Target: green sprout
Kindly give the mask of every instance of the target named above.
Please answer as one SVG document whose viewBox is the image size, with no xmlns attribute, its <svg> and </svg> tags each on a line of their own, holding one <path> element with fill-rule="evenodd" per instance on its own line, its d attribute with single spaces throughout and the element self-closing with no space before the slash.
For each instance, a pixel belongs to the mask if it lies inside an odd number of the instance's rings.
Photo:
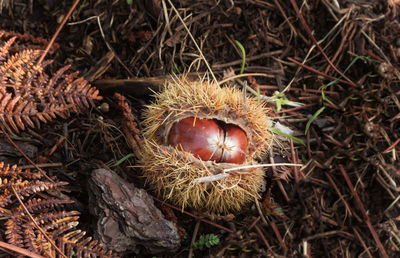
<svg viewBox="0 0 400 258">
<path fill-rule="evenodd" d="M 292 101 L 288 99 L 287 98 L 283 92 L 275 91 L 273 96 L 273 100 L 276 104 L 277 110 L 278 113 L 280 111 L 283 105 L 286 105 L 294 107 L 298 107 L 302 105 L 304 105 L 303 104 L 296 102 Z"/>
<path fill-rule="evenodd" d="M 246 58 L 246 54 L 245 50 L 243 46 L 239 41 L 236 40 L 234 41 L 241 50 L 242 54 L 242 62 L 240 72 L 240 74 L 243 74 L 245 67 Z"/>
<path fill-rule="evenodd" d="M 128 159 L 135 156 L 133 155 L 135 154 L 131 153 L 127 155 L 116 162 L 106 165 L 110 168 L 118 166 Z"/>
<path fill-rule="evenodd" d="M 220 240 L 218 236 L 214 234 L 207 234 L 205 235 L 201 235 L 198 241 L 194 242 L 193 244 L 193 248 L 196 250 L 203 250 L 205 247 L 209 249 L 211 247 L 219 244 Z"/>
<path fill-rule="evenodd" d="M 324 107 L 326 106 L 322 107 L 314 113 L 314 114 L 308 122 L 307 122 L 305 130 L 305 135 L 306 135 L 312 122 L 323 112 L 326 107 Z"/>
</svg>

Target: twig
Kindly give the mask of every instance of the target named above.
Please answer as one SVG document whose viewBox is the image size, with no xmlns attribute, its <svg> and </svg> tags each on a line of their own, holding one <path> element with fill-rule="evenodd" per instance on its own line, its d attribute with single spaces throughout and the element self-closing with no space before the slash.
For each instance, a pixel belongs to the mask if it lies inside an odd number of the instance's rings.
<svg viewBox="0 0 400 258">
<path fill-rule="evenodd" d="M 76 7 L 80 1 L 81 0 L 76 0 L 72 7 L 70 9 L 66 16 L 64 18 L 62 22 L 57 29 L 52 38 L 48 44 L 46 48 L 40 58 L 37 62 L 37 65 L 39 65 L 44 59 L 54 42 L 61 30 L 64 26 L 66 22 L 69 18 Z"/>
<path fill-rule="evenodd" d="M 353 185 L 347 173 L 344 169 L 341 163 L 339 167 L 341 172 L 344 177 L 347 184 L 350 190 L 355 198 L 357 204 L 362 213 L 366 223 L 381 253 L 382 257 L 388 258 L 389 257 L 378 236 L 371 223 L 369 216 L 368 216 L 364 207 L 358 194 L 355 190 Z"/>
<path fill-rule="evenodd" d="M 45 163 L 35 164 L 35 166 L 33 165 L 29 165 L 19 166 L 19 168 L 23 169 L 27 169 L 36 168 L 36 166 L 41 168 L 52 167 L 60 167 L 64 164 L 60 162 L 55 162 L 57 163 Z"/>
<path fill-rule="evenodd" d="M 271 76 L 268 75 L 263 73 L 242 73 L 244 74 L 233 75 L 235 76 L 230 76 L 218 82 L 220 84 L 226 83 L 226 82 L 240 78 L 244 77 L 253 76 L 261 76 L 270 78 Z M 247 87 L 247 89 L 252 89 L 249 87 Z"/>
<path fill-rule="evenodd" d="M 336 184 L 333 179 L 332 179 L 328 173 L 325 173 L 326 178 L 327 177 L 331 184 L 334 188 L 336 192 L 339 196 L 340 199 L 344 204 L 346 211 L 350 214 L 348 215 L 353 216 L 352 213 L 352 212 L 348 204 L 339 190 Z"/>
<path fill-rule="evenodd" d="M 273 164 L 267 164 L 251 165 L 236 167 L 222 170 L 224 171 L 222 172 L 227 172 L 239 170 L 253 168 L 268 167 L 285 166 L 298 166 L 300 167 L 304 165 L 302 164 L 284 163 L 275 163 Z"/>
<path fill-rule="evenodd" d="M 254 226 L 257 232 L 263 241 L 265 245 L 266 245 L 269 250 L 272 250 L 272 248 L 265 237 L 263 233 L 259 227 L 260 226 L 256 225 Z"/>
<path fill-rule="evenodd" d="M 2 241 L 0 241 L 0 247 L 1 247 L 8 250 L 15 252 L 19 254 L 33 258 L 45 258 L 45 257 L 34 253 L 27 250 L 11 244 L 6 243 Z"/>
<path fill-rule="evenodd" d="M 297 111 L 303 109 L 313 106 L 318 105 L 318 103 L 309 103 L 311 104 L 307 104 L 299 107 L 296 107 L 288 109 L 283 109 L 278 112 L 275 113 L 279 114 L 289 112 Z"/>
<path fill-rule="evenodd" d="M 281 180 L 276 180 L 278 186 L 283 196 L 288 203 L 290 200 L 290 199 L 287 194 L 282 184 Z M 274 175 L 277 175 L 276 168 L 275 164 L 274 159 L 273 157 L 268 158 L 270 159 L 270 163 L 274 165 L 273 167 L 272 165 L 272 170 Z"/>
<path fill-rule="evenodd" d="M 354 236 L 347 232 L 338 230 L 331 230 L 333 231 L 329 231 L 315 234 L 307 237 L 302 240 L 307 241 L 314 239 L 323 238 L 334 235 L 343 235 L 345 237 L 352 239 L 354 238 Z"/>
<path fill-rule="evenodd" d="M 400 142 L 400 138 L 398 139 L 386 149 L 380 153 L 383 153 L 381 154 L 386 153 L 390 151 Z"/>
<path fill-rule="evenodd" d="M 357 238 L 360 242 L 368 256 L 371 258 L 373 258 L 373 257 L 365 243 L 361 236 L 355 227 L 353 227 L 353 231 L 355 232 Z"/>
<path fill-rule="evenodd" d="M 193 245 L 196 239 L 198 232 L 201 221 L 200 220 L 196 220 L 198 221 L 196 222 L 192 237 L 189 251 L 188 258 L 192 258 L 193 254 Z"/>
<path fill-rule="evenodd" d="M 270 224 L 275 234 L 279 241 L 281 246 L 282 246 L 286 253 L 288 250 L 288 249 L 276 225 L 275 222 L 271 221 L 270 220 Z"/>
<path fill-rule="evenodd" d="M 278 0 L 274 0 L 275 5 L 276 5 L 281 13 L 285 20 L 288 24 L 291 30 L 295 36 L 297 36 L 297 32 L 296 30 L 288 18 L 283 9 L 279 3 L 279 1 Z"/>
<path fill-rule="evenodd" d="M 258 216 L 247 229 L 247 231 L 251 230 L 261 219 L 261 218 L 262 217 Z"/>
<path fill-rule="evenodd" d="M 344 83 L 352 86 L 352 84 L 347 81 L 340 79 L 338 79 L 334 77 L 317 70 L 309 66 L 299 62 L 296 60 L 292 58 L 288 57 L 287 59 L 298 65 L 319 75 L 332 80 L 338 80 L 338 82 Z"/>
</svg>

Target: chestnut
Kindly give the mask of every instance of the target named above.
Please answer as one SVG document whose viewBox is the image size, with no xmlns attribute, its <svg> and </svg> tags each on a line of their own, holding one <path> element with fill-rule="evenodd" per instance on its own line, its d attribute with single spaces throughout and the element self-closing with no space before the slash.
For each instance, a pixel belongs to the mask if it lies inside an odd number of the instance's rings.
<svg viewBox="0 0 400 258">
<path fill-rule="evenodd" d="M 247 137 L 243 130 L 237 126 L 232 124 L 225 125 L 225 129 L 224 150 L 220 162 L 228 163 L 243 164 L 246 158 L 247 142 Z"/>
<path fill-rule="evenodd" d="M 205 161 L 211 160 L 217 162 L 241 164 L 245 162 L 246 158 L 247 142 L 247 137 L 243 130 L 232 124 L 228 124 L 212 119 L 203 119 L 191 117 L 187 117 L 173 124 L 170 130 L 168 138 L 168 144 L 184 151 L 190 152 L 196 157 Z"/>
</svg>

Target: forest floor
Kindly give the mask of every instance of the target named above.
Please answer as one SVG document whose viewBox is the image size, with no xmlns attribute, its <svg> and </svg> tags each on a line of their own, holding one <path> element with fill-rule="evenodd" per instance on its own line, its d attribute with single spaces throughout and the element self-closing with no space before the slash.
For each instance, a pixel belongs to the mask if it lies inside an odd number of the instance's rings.
<svg viewBox="0 0 400 258">
<path fill-rule="evenodd" d="M 102 85 L 103 80 L 162 78 L 167 75 L 191 72 L 210 73 L 202 57 L 206 59 L 218 80 L 222 80 L 227 74 L 240 74 L 243 59 L 245 63 L 242 79 L 247 81 L 247 85 L 263 95 L 274 97 L 268 105 L 272 108 L 272 120 L 292 129 L 294 138 L 277 136 L 281 144 L 274 146 L 271 152 L 289 162 L 303 164 L 303 168 L 289 167 L 292 175 L 288 181 L 274 180 L 271 194 L 274 204 L 271 210 L 260 212 L 254 204 L 244 207 L 239 213 L 215 217 L 189 210 L 195 217 L 172 210 L 183 235 L 180 249 L 162 255 L 168 257 L 187 257 L 190 251 L 197 257 L 207 256 L 222 257 L 379 257 L 400 257 L 400 2 L 395 0 L 366 1 L 356 0 L 279 1 L 231 0 L 172 1 L 183 22 L 171 7 L 170 1 L 144 1 L 110 0 L 82 0 L 78 5 L 56 39 L 59 47 L 46 57 L 55 60 L 48 68 L 54 70 L 67 64 L 99 88 L 104 100 L 95 105 L 108 105 L 110 110 L 96 109 L 74 116 L 67 120 L 60 119 L 23 134 L 36 148 L 29 154 L 34 161 L 43 156 L 64 136 L 65 140 L 50 156 L 48 162 L 62 165 L 47 169 L 51 175 L 69 183 L 70 193 L 77 201 L 81 217 L 81 226 L 90 233 L 93 229 L 88 211 L 87 179 L 92 170 L 99 167 L 99 163 L 112 164 L 132 154 L 119 127 L 122 115 L 111 97 L 114 91 L 126 96 L 141 129 L 141 111 L 153 98 L 136 93 L 138 86 Z M 74 1 L 40 0 L 30 1 L 12 0 L 3 2 L 0 18 L 0 28 L 50 40 Z M 134 156 L 112 169 L 137 186 L 147 190 Z M 197 240 L 202 235 L 216 235 L 220 244 L 201 250 L 193 250 L 190 243 L 195 232 Z M 16 150 L 5 161 L 17 165 L 29 164 Z M 199 217 L 211 219 L 213 223 L 196 227 Z M 215 223 L 229 228 L 235 233 L 229 233 L 217 228 Z M 201 50 L 201 55 L 185 27 L 189 30 Z M 295 1 L 300 11 L 296 11 Z M 301 105 L 290 106 L 294 102 Z"/>
</svg>

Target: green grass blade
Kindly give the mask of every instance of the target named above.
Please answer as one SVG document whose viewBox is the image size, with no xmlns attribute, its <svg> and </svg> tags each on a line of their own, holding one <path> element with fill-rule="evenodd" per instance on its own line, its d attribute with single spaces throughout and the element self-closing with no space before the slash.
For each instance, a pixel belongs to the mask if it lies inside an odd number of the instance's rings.
<svg viewBox="0 0 400 258">
<path fill-rule="evenodd" d="M 307 122 L 305 130 L 305 135 L 306 135 L 312 122 L 324 111 L 325 107 L 326 106 L 322 107 L 318 110 L 317 111 L 311 118 L 311 119 Z"/>
<path fill-rule="evenodd" d="M 130 153 L 113 164 L 108 165 L 109 169 L 110 168 L 118 166 L 128 159 L 135 156 L 134 155 L 133 153 Z"/>
<path fill-rule="evenodd" d="M 243 46 L 239 41 L 236 40 L 234 41 L 241 50 L 242 54 L 242 62 L 240 72 L 240 74 L 243 74 L 245 68 L 246 56 L 246 52 Z"/>
</svg>

